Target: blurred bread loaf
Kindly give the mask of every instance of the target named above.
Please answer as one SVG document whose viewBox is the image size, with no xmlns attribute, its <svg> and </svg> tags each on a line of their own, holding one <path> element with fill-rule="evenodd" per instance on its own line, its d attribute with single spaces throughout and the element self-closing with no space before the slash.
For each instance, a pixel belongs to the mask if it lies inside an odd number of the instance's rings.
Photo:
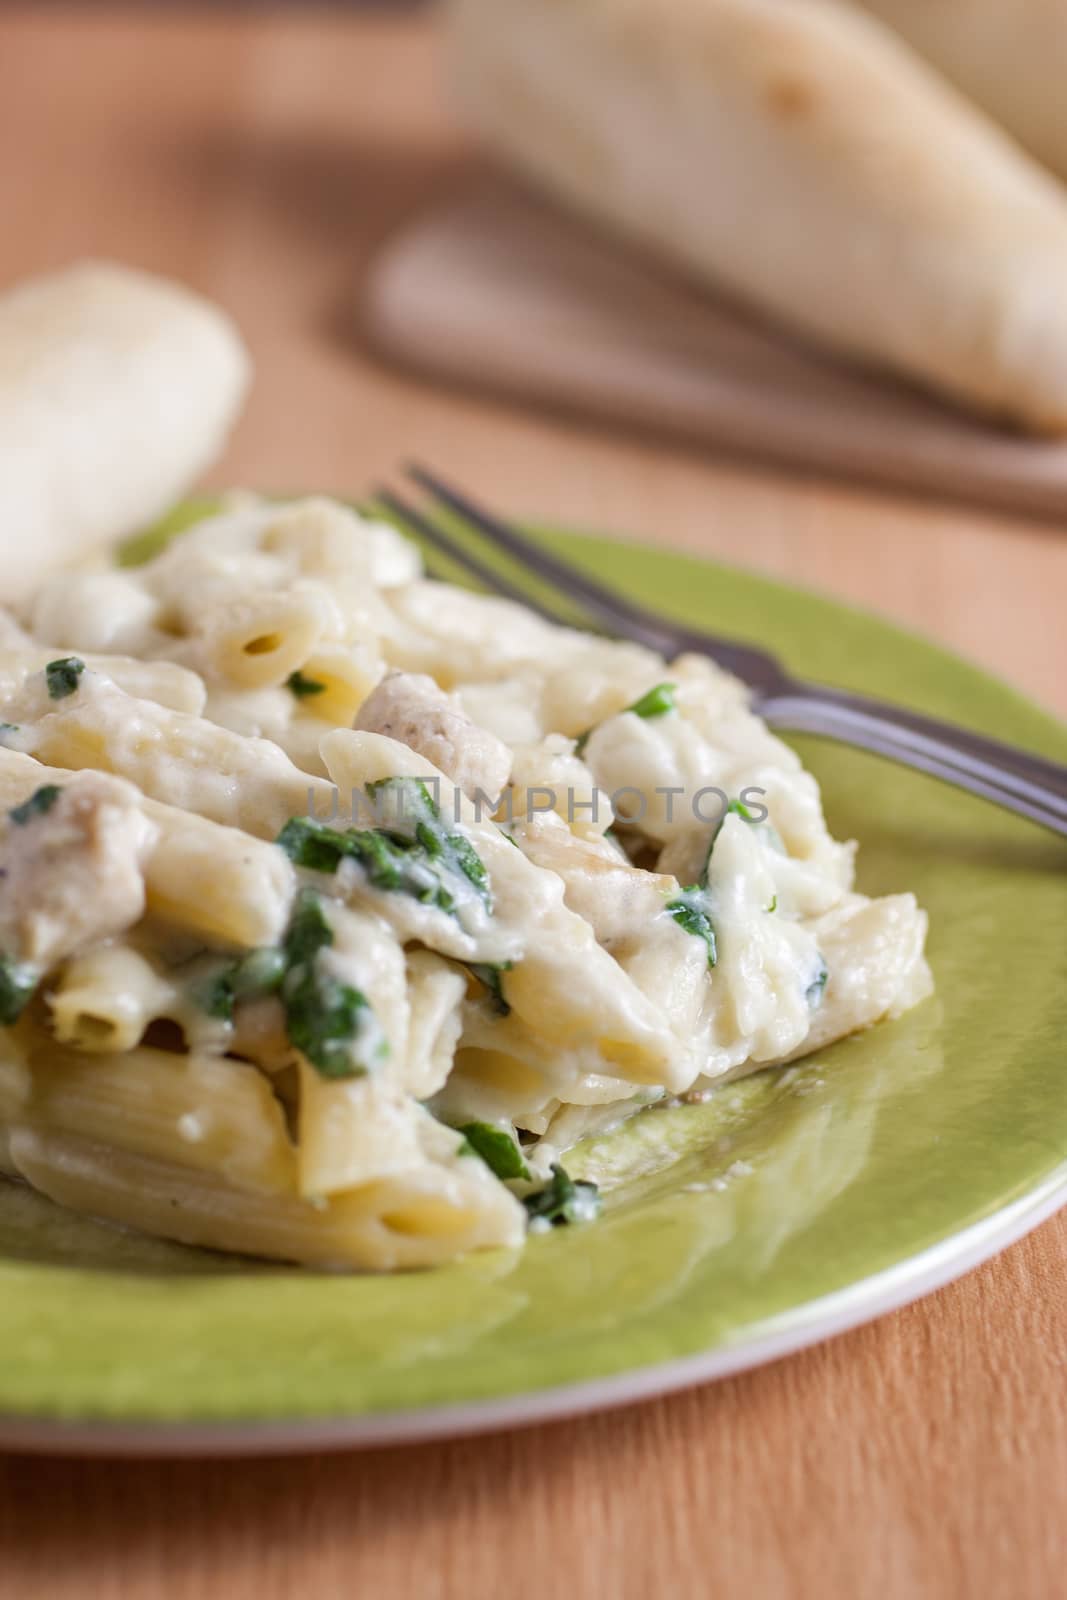
<svg viewBox="0 0 1067 1600">
<path fill-rule="evenodd" d="M 1059 184 L 882 24 L 839 0 L 451 0 L 452 45 L 459 92 L 473 125 L 496 151 L 561 198 L 709 282 L 726 288 L 795 330 L 860 361 L 894 370 L 983 412 L 1043 431 L 1067 432 L 1067 199 Z"/>
<path fill-rule="evenodd" d="M 178 285 L 115 265 L 87 262 L 50 276 L 24 282 L 0 295 L 0 604 L 19 601 L 45 573 L 150 522 L 186 491 L 219 451 L 242 403 L 249 377 L 249 360 L 235 328 L 223 313 Z"/>
<path fill-rule="evenodd" d="M 884 20 L 1031 152 L 1062 177 L 1067 179 L 1067 5 L 1061 0 L 851 0 Z"/>
</svg>

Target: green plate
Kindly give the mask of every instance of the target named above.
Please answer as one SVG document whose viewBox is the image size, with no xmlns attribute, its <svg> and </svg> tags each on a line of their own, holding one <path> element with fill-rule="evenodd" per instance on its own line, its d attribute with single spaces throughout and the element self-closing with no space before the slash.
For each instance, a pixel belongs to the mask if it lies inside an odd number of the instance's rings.
<svg viewBox="0 0 1067 1600">
<path fill-rule="evenodd" d="M 71 1216 L 19 1187 L 0 1184 L 0 1442 L 32 1448 L 171 1453 L 319 1448 L 490 1428 L 638 1398 L 762 1362 L 873 1316 L 957 1275 L 1022 1233 L 1067 1200 L 1067 846 L 1039 829 L 922 777 L 813 739 L 802 750 L 821 782 L 834 833 L 861 839 L 859 887 L 873 894 L 913 888 L 929 911 L 937 997 L 905 1018 L 833 1047 L 795 1069 L 762 1074 L 698 1107 L 654 1111 L 572 1163 L 616 1182 L 600 1223 L 532 1238 L 522 1254 L 490 1253 L 432 1273 L 376 1279 L 267 1267 L 154 1242 Z M 767 643 L 797 672 L 883 695 L 1067 760 L 1067 731 L 1042 711 L 971 666 L 874 618 L 750 575 L 647 548 L 553 533 L 551 544 L 682 619 Z"/>
</svg>

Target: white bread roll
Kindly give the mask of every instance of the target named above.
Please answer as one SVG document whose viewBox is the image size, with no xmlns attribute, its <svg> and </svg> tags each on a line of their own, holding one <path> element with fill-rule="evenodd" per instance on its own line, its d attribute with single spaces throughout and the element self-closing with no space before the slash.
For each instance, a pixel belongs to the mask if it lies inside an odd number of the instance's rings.
<svg viewBox="0 0 1067 1600">
<path fill-rule="evenodd" d="M 1067 5 L 1061 0 L 851 0 L 879 16 L 1018 139 L 1021 144 L 1062 177 L 1067 178 Z"/>
<path fill-rule="evenodd" d="M 246 393 L 250 370 L 248 357 L 234 326 L 221 311 L 173 283 L 111 264 L 84 263 L 51 276 L 27 281 L 0 295 L 0 604 L 19 602 L 47 572 L 145 525 L 180 497 L 218 453 Z"/>
<path fill-rule="evenodd" d="M 732 291 L 795 329 L 861 361 L 891 368 L 989 414 L 1048 431 L 1067 431 L 1067 199 L 1059 185 L 882 25 L 836 0 L 452 0 L 452 35 L 460 91 L 475 126 L 496 150 L 578 208 L 625 232 L 698 276 Z"/>
</svg>

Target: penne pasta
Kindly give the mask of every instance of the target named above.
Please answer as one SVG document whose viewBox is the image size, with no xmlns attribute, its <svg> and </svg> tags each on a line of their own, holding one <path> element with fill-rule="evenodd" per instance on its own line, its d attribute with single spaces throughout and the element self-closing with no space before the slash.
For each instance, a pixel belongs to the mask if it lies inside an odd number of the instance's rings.
<svg viewBox="0 0 1067 1600">
<path fill-rule="evenodd" d="M 135 1049 L 154 1022 L 173 1019 L 180 1005 L 177 987 L 163 976 L 159 968 L 138 951 L 125 944 L 105 944 L 94 947 L 64 964 L 45 997 L 56 1041 L 86 1054 L 115 1054 Z"/>
<path fill-rule="evenodd" d="M 22 727 L 23 748 L 43 762 L 74 769 L 93 768 L 128 778 L 149 797 L 266 839 L 273 838 L 290 816 L 303 814 L 318 802 L 327 810 L 334 799 L 329 785 L 298 770 L 280 748 L 266 740 L 242 738 L 199 717 L 170 711 L 152 702 L 133 699 L 104 678 L 89 674 L 75 693 L 35 723 Z"/>
<path fill-rule="evenodd" d="M 441 814 L 460 818 L 455 825 L 474 848 L 487 869 L 492 893 L 492 916 L 479 913 L 457 932 L 448 926 L 448 913 L 430 913 L 418 903 L 355 878 L 350 892 L 411 933 L 416 929 L 429 948 L 473 958 L 477 964 L 511 962 L 505 983 L 509 1006 L 521 1019 L 536 1021 L 543 1038 L 594 1048 L 617 1074 L 638 1082 L 675 1083 L 676 1071 L 671 1039 L 654 1006 L 632 986 L 613 958 L 599 946 L 589 925 L 565 906 L 561 880 L 525 858 L 490 819 L 478 820 L 475 805 L 421 756 L 384 735 L 337 731 L 323 740 L 323 756 L 335 782 L 343 793 L 358 793 L 365 785 L 397 777 L 428 780 L 440 794 Z M 580 985 L 570 981 L 576 967 L 583 973 Z"/>
<path fill-rule="evenodd" d="M 58 1203 L 98 1218 L 140 1228 L 186 1244 L 283 1259 L 311 1266 L 387 1271 L 439 1265 L 474 1249 L 519 1247 L 525 1230 L 522 1208 L 476 1160 L 446 1168 L 428 1164 L 412 1172 L 371 1182 L 324 1202 L 238 1185 L 218 1172 L 201 1171 L 179 1162 L 164 1163 L 74 1137 L 16 1126 L 8 1137 L 8 1158 L 13 1172 Z"/>
<path fill-rule="evenodd" d="M 558 1165 L 567 1148 L 661 1100 L 797 1057 L 913 1005 L 929 991 L 924 915 L 908 894 L 872 901 L 852 891 L 854 846 L 831 838 L 815 781 L 751 711 L 742 687 L 699 656 L 666 663 L 649 651 L 555 626 L 520 606 L 422 579 L 416 551 L 389 526 L 321 499 L 284 506 L 237 498 L 138 570 L 54 574 L 17 621 L 0 612 L 0 1167 L 64 1206 L 185 1243 L 312 1265 L 386 1271 L 441 1264 L 473 1249 L 518 1247 L 526 1228 L 585 1220 L 597 1196 Z"/>
<path fill-rule="evenodd" d="M 296 1191 L 297 1163 L 282 1110 L 266 1077 L 251 1066 L 230 1059 L 141 1048 L 119 1054 L 90 1056 L 58 1045 L 43 1032 L 31 1032 L 24 1057 L 32 1075 L 32 1094 L 13 1119 L 28 1126 L 77 1137 L 160 1161 L 173 1160 L 192 1169 L 214 1172 L 237 1184 L 266 1192 L 289 1193 Z"/>
<path fill-rule="evenodd" d="M 314 589 L 282 594 L 267 590 L 223 602 L 198 619 L 195 631 L 181 652 L 207 678 L 247 690 L 282 686 L 306 662 L 327 626 L 328 608 Z"/>
<path fill-rule="evenodd" d="M 79 658 L 87 670 L 109 680 L 128 695 L 189 716 L 199 716 L 205 707 L 207 692 L 201 677 L 186 667 L 170 661 L 146 661 L 119 656 L 89 654 Z M 43 675 L 48 663 L 61 658 L 66 654 L 60 647 L 19 646 L 15 648 L 0 648 L 0 700 L 7 720 L 22 721 L 46 713 L 49 708 L 47 686 Z"/>
</svg>

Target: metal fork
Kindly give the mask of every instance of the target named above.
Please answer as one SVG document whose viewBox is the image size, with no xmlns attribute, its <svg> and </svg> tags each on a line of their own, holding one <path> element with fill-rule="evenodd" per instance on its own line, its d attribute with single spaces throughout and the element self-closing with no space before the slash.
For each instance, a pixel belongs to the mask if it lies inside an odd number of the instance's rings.
<svg viewBox="0 0 1067 1600">
<path fill-rule="evenodd" d="M 705 654 L 751 687 L 753 709 L 776 728 L 824 736 L 863 749 L 944 780 L 1067 836 L 1067 766 L 936 719 L 857 693 L 793 679 L 770 652 L 672 622 L 592 579 L 494 515 L 426 468 L 413 464 L 406 468 L 408 476 L 436 503 L 537 580 L 543 600 L 509 579 L 456 538 L 440 520 L 390 489 L 376 496 L 379 502 L 439 552 L 497 595 L 519 601 L 554 622 L 571 621 L 555 597 L 578 609 L 601 632 L 635 641 L 669 658 L 685 650 Z"/>
</svg>

